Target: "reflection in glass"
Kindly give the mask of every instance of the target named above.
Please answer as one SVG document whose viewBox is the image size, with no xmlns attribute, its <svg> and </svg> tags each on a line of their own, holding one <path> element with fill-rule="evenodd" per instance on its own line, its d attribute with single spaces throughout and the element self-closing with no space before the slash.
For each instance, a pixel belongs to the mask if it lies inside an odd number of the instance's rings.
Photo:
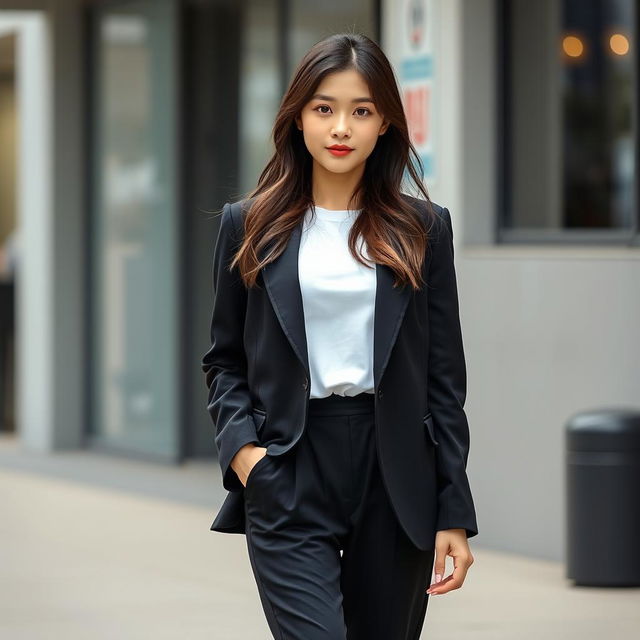
<svg viewBox="0 0 640 640">
<path fill-rule="evenodd" d="M 274 152 L 271 130 L 281 97 L 280 74 L 278 55 L 277 4 L 276 0 L 248 0 L 245 5 L 245 15 L 243 27 L 243 46 L 241 54 L 240 98 L 241 110 L 239 141 L 240 147 L 240 170 L 241 192 L 246 193 L 253 189 L 262 170 Z"/>
<path fill-rule="evenodd" d="M 507 52 L 510 69 L 508 80 L 509 128 L 507 162 L 507 178 L 511 196 L 507 224 L 512 227 L 546 229 L 626 229 L 632 226 L 634 160 L 633 112 L 635 37 L 631 30 L 635 20 L 634 2 L 630 0 L 543 0 L 539 2 L 512 0 L 508 4 Z"/>
<path fill-rule="evenodd" d="M 376 16 L 374 3 L 369 0 L 363 1 L 328 0 L 321 3 L 309 0 L 293 0 L 283 5 L 275 0 L 248 0 L 244 6 L 241 89 L 240 156 L 241 192 L 246 193 L 254 187 L 262 170 L 273 153 L 272 126 L 284 91 L 283 78 L 288 82 L 302 57 L 313 44 L 332 33 L 354 31 L 361 32 L 375 39 Z M 287 56 L 284 73 L 281 67 L 280 47 L 281 39 L 286 39 Z M 282 21 L 278 15 L 281 10 L 288 11 L 284 21 L 288 28 L 283 32 L 281 28 Z"/>
<path fill-rule="evenodd" d="M 174 407 L 175 397 L 174 317 L 175 313 L 173 227 L 173 181 L 172 111 L 173 96 L 171 58 L 171 0 L 131 2 L 97 12 L 94 34 L 96 50 L 95 121 L 94 260 L 94 404 L 91 431 L 96 441 L 118 449 L 170 457 L 176 452 Z"/>
</svg>

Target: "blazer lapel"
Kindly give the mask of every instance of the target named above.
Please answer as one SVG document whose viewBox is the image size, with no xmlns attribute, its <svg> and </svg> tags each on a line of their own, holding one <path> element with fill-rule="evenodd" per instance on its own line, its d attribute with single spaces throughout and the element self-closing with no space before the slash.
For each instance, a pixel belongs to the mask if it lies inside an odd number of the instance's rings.
<svg viewBox="0 0 640 640">
<path fill-rule="evenodd" d="M 284 250 L 277 259 L 263 267 L 262 272 L 269 298 L 285 334 L 308 375 L 310 376 L 303 304 L 298 271 L 298 257 L 302 228 L 302 220 L 295 227 Z M 411 287 L 393 288 L 394 272 L 385 265 L 376 264 L 376 289 L 374 319 L 374 352 L 373 363 L 375 388 L 377 389 L 388 360 L 411 294 Z"/>
</svg>

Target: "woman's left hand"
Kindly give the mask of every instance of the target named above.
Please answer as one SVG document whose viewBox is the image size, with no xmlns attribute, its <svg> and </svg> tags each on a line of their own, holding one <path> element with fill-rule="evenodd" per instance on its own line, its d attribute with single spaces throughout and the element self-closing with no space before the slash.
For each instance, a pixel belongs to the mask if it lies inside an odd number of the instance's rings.
<svg viewBox="0 0 640 640">
<path fill-rule="evenodd" d="M 430 595 L 442 594 L 461 587 L 465 579 L 468 569 L 474 562 L 474 558 L 469 547 L 466 534 L 466 530 L 462 528 L 436 531 L 435 549 L 436 555 L 434 566 L 435 580 L 425 592 Z M 454 570 L 451 575 L 442 580 L 445 569 L 446 555 L 452 556 L 454 563 Z"/>
</svg>

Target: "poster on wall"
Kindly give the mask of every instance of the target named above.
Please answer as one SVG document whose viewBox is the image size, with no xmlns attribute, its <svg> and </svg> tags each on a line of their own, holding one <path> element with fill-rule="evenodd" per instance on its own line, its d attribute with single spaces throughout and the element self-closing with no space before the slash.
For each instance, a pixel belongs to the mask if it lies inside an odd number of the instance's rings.
<svg viewBox="0 0 640 640">
<path fill-rule="evenodd" d="M 436 174 L 433 133 L 434 111 L 433 89 L 434 81 L 434 33 L 436 0 L 402 0 L 400 50 L 399 79 L 405 111 L 408 122 L 410 137 L 424 166 L 424 179 L 432 182 Z"/>
</svg>

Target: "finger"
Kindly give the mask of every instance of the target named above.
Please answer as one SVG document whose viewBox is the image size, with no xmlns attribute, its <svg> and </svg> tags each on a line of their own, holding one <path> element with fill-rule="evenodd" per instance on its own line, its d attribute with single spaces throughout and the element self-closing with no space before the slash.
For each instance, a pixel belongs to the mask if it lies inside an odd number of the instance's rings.
<svg viewBox="0 0 640 640">
<path fill-rule="evenodd" d="M 443 581 L 444 574 L 445 572 L 446 554 L 443 550 L 436 549 L 436 558 L 434 564 L 434 571 L 433 580 L 426 590 L 426 593 L 430 593 L 430 589 L 439 584 Z"/>
<path fill-rule="evenodd" d="M 439 583 L 444 576 L 445 572 L 445 566 L 448 549 L 448 545 L 442 544 L 436 546 L 436 555 L 434 565 L 434 584 Z"/>
<path fill-rule="evenodd" d="M 426 592 L 429 594 L 437 594 L 441 592 L 441 588 L 452 580 L 454 576 L 450 575 L 436 583 L 432 583 Z"/>
<path fill-rule="evenodd" d="M 460 588 L 464 582 L 470 563 L 465 560 L 454 557 L 454 570 L 452 574 L 437 584 L 432 585 L 427 592 L 430 594 L 439 595 Z"/>
</svg>

